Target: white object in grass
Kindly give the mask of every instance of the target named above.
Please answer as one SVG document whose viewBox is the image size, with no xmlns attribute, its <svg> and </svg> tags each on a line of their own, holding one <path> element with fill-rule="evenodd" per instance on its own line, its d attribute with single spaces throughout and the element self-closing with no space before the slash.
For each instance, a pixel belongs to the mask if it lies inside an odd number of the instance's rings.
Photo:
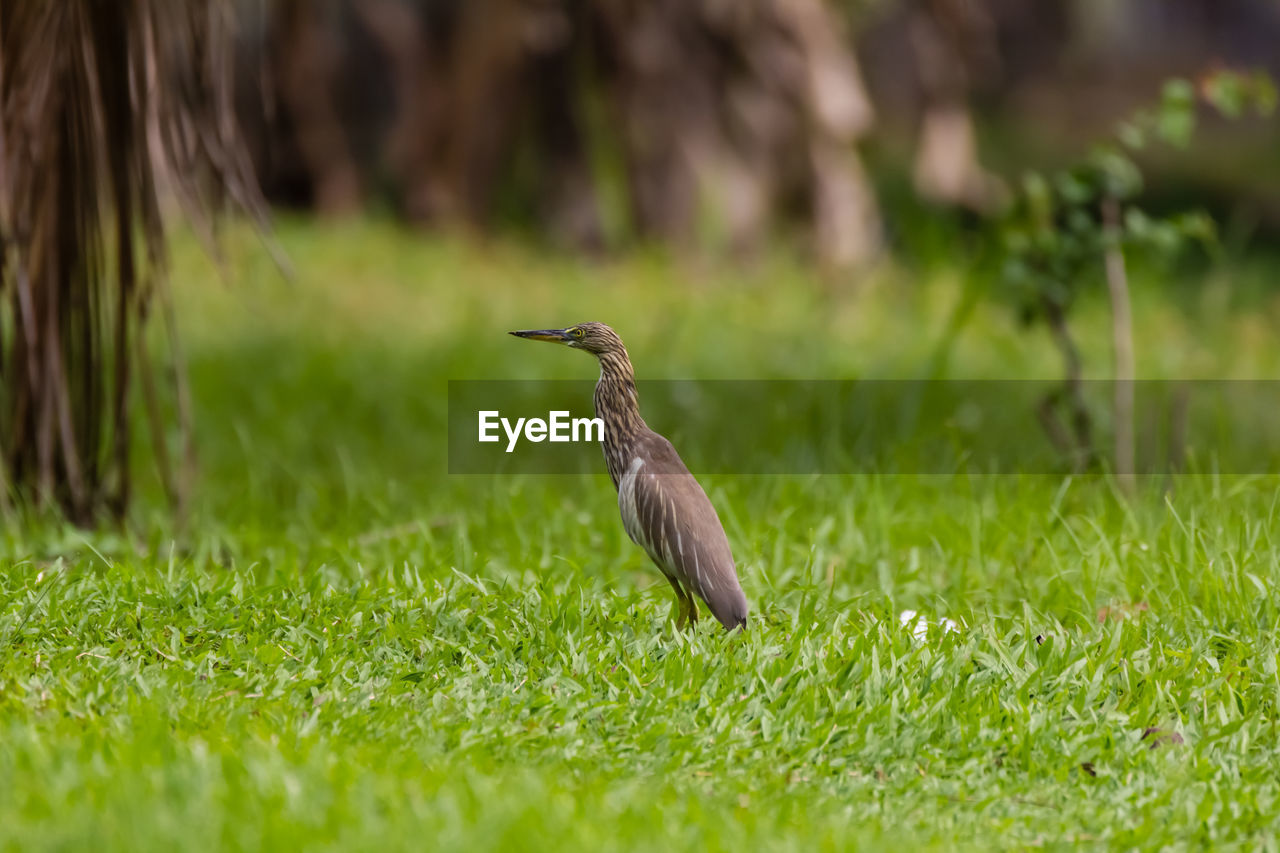
<svg viewBox="0 0 1280 853">
<path fill-rule="evenodd" d="M 907 609 L 902 611 L 899 615 L 899 620 L 901 625 L 910 629 L 914 638 L 919 641 L 927 639 L 930 622 L 915 611 Z M 952 620 L 944 617 L 935 624 L 942 628 L 942 634 L 959 631 L 959 625 Z"/>
</svg>

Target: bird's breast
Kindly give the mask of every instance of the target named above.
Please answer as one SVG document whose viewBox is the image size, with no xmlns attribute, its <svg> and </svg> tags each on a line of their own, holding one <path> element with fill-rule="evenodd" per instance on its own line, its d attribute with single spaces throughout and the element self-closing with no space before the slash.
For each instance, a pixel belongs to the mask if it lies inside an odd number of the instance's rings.
<svg viewBox="0 0 1280 853">
<path fill-rule="evenodd" d="M 653 552 L 639 519 L 636 484 L 644 466 L 644 460 L 637 454 L 630 461 L 618 482 L 618 496 L 620 512 L 625 530 L 633 541 L 649 552 Z"/>
</svg>

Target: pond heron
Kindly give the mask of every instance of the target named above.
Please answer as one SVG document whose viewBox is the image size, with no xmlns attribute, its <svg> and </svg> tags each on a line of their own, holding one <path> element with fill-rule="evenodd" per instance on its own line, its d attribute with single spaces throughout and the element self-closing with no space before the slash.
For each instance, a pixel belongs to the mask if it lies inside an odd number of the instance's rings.
<svg viewBox="0 0 1280 853">
<path fill-rule="evenodd" d="M 648 427 L 639 412 L 633 367 L 621 338 L 606 324 L 591 322 L 556 330 L 511 331 L 516 337 L 557 343 L 592 353 L 599 359 L 601 374 L 594 393 L 595 413 L 604 423 L 603 449 L 608 472 L 617 491 L 622 520 L 629 537 L 645 551 L 675 589 L 678 610 L 677 628 L 697 622 L 698 610 L 693 594 L 702 599 L 726 630 L 746 625 L 748 606 L 736 573 L 732 553 L 720 519 L 706 494 L 668 440 Z"/>
</svg>

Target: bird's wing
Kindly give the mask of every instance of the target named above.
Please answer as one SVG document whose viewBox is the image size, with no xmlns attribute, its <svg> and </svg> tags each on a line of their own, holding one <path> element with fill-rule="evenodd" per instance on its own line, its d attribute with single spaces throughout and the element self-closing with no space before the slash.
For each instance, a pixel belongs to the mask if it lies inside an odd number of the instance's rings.
<svg viewBox="0 0 1280 853">
<path fill-rule="evenodd" d="M 747 605 L 737 577 L 733 557 L 721 522 L 706 494 L 668 441 L 654 432 L 639 441 L 637 457 L 643 461 L 629 468 L 620 485 L 620 502 L 628 533 L 667 574 L 672 574 L 704 600 L 720 622 L 730 628 L 746 622 Z M 628 497 L 633 501 L 634 515 L 628 519 Z"/>
</svg>

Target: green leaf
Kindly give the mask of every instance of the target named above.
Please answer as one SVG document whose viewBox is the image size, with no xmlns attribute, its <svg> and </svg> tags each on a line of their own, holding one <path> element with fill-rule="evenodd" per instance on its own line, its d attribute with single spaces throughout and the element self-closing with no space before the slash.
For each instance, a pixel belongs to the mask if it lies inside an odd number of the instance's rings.
<svg viewBox="0 0 1280 853">
<path fill-rule="evenodd" d="M 1224 71 L 1213 74 L 1204 81 L 1202 88 L 1206 101 L 1228 118 L 1238 118 L 1245 110 L 1251 87 L 1243 77 L 1237 73 Z"/>
<path fill-rule="evenodd" d="M 1117 137 L 1122 144 L 1133 150 L 1139 150 L 1145 147 L 1146 135 L 1141 125 L 1135 121 L 1127 121 L 1121 123 L 1117 129 Z"/>
<path fill-rule="evenodd" d="M 1096 171 L 1104 193 L 1107 197 L 1115 199 L 1126 199 L 1137 195 L 1141 190 L 1143 182 L 1141 172 L 1134 161 L 1115 148 L 1098 148 L 1090 158 L 1090 164 Z"/>
<path fill-rule="evenodd" d="M 1253 76 L 1253 83 L 1255 108 L 1260 116 L 1269 117 L 1276 111 L 1278 97 L 1276 83 L 1266 72 L 1259 71 Z"/>
<path fill-rule="evenodd" d="M 1166 83 L 1156 121 L 1156 130 L 1161 139 L 1176 147 L 1183 148 L 1188 147 L 1196 126 L 1194 86 L 1186 80 L 1176 79 Z"/>
</svg>

